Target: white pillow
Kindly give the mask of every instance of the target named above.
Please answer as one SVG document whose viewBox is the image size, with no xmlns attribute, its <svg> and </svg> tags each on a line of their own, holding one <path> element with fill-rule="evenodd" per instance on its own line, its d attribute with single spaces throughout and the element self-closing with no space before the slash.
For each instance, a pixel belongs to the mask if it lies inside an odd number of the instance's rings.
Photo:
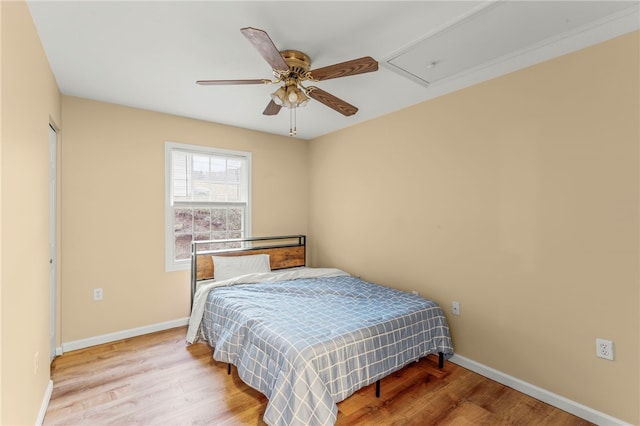
<svg viewBox="0 0 640 426">
<path fill-rule="evenodd" d="M 256 254 L 258 255 L 236 256 L 212 256 L 214 267 L 214 280 L 219 281 L 224 280 L 247 274 L 254 273 L 270 272 L 270 259 L 268 254 Z"/>
</svg>

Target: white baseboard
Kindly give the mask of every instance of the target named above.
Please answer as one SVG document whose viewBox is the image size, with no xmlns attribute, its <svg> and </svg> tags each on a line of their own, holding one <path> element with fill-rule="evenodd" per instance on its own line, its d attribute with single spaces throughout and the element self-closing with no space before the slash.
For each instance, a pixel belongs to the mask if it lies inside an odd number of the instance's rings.
<svg viewBox="0 0 640 426">
<path fill-rule="evenodd" d="M 189 321 L 189 317 L 150 325 L 121 331 L 93 337 L 69 342 L 62 343 L 61 353 L 85 348 L 128 338 L 142 335 L 187 325 Z"/>
<path fill-rule="evenodd" d="M 448 360 L 451 362 L 461 366 L 532 397 L 591 422 L 599 425 L 614 426 L 631 426 L 630 424 L 606 414 L 536 386 L 477 362 L 462 356 L 455 354 Z"/>
<path fill-rule="evenodd" d="M 38 416 L 36 423 L 36 426 L 40 426 L 43 424 L 45 416 L 48 406 L 52 393 L 53 389 L 53 381 L 49 380 L 47 387 L 45 391 Z"/>
</svg>

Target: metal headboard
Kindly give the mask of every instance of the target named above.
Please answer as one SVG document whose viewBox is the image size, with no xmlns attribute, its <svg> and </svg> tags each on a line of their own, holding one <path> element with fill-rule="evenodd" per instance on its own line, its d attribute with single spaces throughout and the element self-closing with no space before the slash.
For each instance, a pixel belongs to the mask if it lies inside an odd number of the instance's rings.
<svg viewBox="0 0 640 426">
<path fill-rule="evenodd" d="M 191 304 L 192 304 L 198 281 L 213 279 L 213 265 L 211 259 L 212 255 L 233 256 L 238 256 L 256 254 L 270 254 L 271 269 L 275 270 L 302 266 L 306 266 L 306 235 L 287 235 L 285 236 L 258 237 L 218 240 L 212 240 L 192 241 L 191 246 Z M 209 263 L 211 266 L 211 276 L 207 276 Z M 205 268 L 203 276 L 203 265 Z"/>
</svg>

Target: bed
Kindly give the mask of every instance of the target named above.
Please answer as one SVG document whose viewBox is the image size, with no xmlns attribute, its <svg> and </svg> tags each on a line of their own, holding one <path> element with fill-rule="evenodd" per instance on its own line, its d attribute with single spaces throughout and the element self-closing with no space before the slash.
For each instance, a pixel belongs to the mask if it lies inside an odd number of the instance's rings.
<svg viewBox="0 0 640 426">
<path fill-rule="evenodd" d="M 433 302 L 415 295 L 367 282 L 335 268 L 309 268 L 305 266 L 306 239 L 303 235 L 271 238 L 233 240 L 237 246 L 226 250 L 212 250 L 211 242 L 195 242 L 192 249 L 192 313 L 187 334 L 187 343 L 203 341 L 212 347 L 214 360 L 236 365 L 239 378 L 268 397 L 268 403 L 264 415 L 265 422 L 270 425 L 333 425 L 337 417 L 337 404 L 362 387 L 376 382 L 378 394 L 380 379 L 429 354 L 439 354 L 440 362 L 454 354 L 446 319 L 440 307 Z"/>
</svg>

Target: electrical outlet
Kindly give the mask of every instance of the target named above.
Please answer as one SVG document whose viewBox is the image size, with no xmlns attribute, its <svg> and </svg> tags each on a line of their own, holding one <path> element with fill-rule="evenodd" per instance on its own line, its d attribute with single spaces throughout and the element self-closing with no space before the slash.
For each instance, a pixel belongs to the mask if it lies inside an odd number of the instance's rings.
<svg viewBox="0 0 640 426">
<path fill-rule="evenodd" d="M 101 288 L 94 288 L 93 291 L 93 299 L 94 301 L 98 301 L 103 299 L 103 289 Z"/>
<path fill-rule="evenodd" d="M 454 315 L 460 315 L 460 305 L 458 301 L 452 301 L 451 304 L 451 313 Z"/>
<path fill-rule="evenodd" d="M 609 340 L 604 339 L 596 338 L 596 353 L 597 357 L 609 360 L 614 360 L 614 349 L 613 342 Z"/>
<path fill-rule="evenodd" d="M 419 292 L 416 290 L 412 290 L 411 294 L 412 293 L 414 295 L 419 296 Z"/>
</svg>

